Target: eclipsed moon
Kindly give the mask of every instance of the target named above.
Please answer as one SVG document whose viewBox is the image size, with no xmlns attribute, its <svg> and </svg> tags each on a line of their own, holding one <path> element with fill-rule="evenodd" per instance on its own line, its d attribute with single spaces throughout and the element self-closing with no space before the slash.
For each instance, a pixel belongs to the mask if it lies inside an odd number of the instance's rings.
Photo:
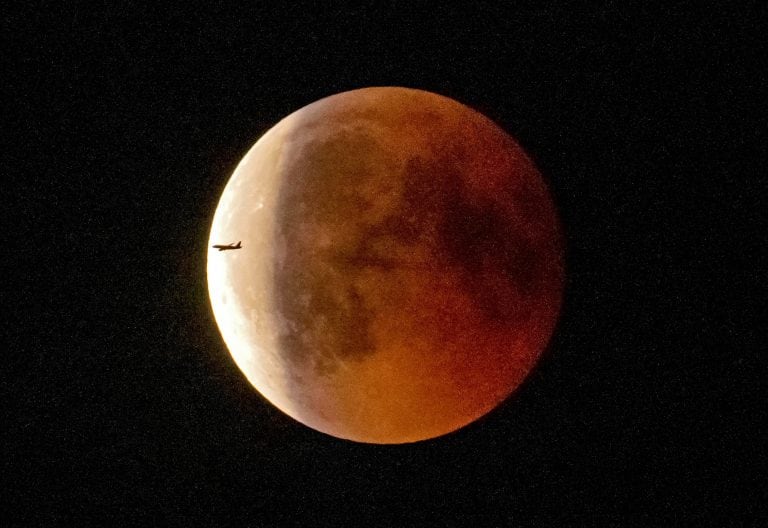
<svg viewBox="0 0 768 528">
<path fill-rule="evenodd" d="M 251 384 L 273 405 L 305 425 L 336 437 L 371 443 L 405 443 L 436 437 L 456 430 L 492 410 L 521 384 L 547 345 L 559 314 L 564 278 L 562 236 L 554 205 L 541 175 L 519 144 L 489 119 L 452 99 L 419 90 L 389 87 L 354 90 L 324 98 L 289 115 L 260 138 L 240 162 L 223 191 L 212 224 L 209 245 L 242 242 L 241 250 L 208 252 L 208 290 L 216 320 L 232 356 Z"/>
</svg>

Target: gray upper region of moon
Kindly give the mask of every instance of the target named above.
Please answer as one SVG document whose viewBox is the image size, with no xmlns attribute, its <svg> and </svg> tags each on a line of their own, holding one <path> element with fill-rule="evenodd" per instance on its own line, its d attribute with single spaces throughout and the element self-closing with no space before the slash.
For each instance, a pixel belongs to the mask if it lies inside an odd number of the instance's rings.
<svg viewBox="0 0 768 528">
<path fill-rule="evenodd" d="M 517 143 L 490 120 L 456 101 L 428 92 L 402 88 L 366 88 L 324 98 L 286 117 L 259 139 L 240 162 L 223 191 L 212 224 L 209 245 L 242 241 L 242 249 L 223 252 L 208 250 L 208 286 L 215 319 L 234 360 L 253 386 L 271 403 L 300 422 L 331 435 L 363 442 L 400 443 L 432 438 L 456 430 L 488 412 L 520 385 L 549 341 L 559 312 L 563 282 L 562 239 L 554 207 L 541 175 Z"/>
</svg>

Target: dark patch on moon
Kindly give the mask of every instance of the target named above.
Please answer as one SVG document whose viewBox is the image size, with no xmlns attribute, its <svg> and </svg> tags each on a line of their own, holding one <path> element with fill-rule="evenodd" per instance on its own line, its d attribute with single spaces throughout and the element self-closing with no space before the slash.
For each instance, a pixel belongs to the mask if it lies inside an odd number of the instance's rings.
<svg viewBox="0 0 768 528">
<path fill-rule="evenodd" d="M 417 218 L 422 230 L 432 232 L 433 258 L 458 272 L 462 288 L 490 323 L 502 325 L 510 324 L 522 316 L 520 309 L 526 299 L 538 291 L 544 278 L 542 272 L 543 263 L 540 253 L 504 213 L 499 203 L 489 199 L 482 203 L 471 203 L 467 197 L 466 180 L 455 170 L 456 160 L 443 158 L 426 162 L 419 157 L 408 161 L 404 193 L 403 210 L 397 212 L 396 218 Z"/>
<path fill-rule="evenodd" d="M 374 353 L 375 347 L 368 330 L 373 315 L 366 305 L 363 296 L 351 281 L 338 279 L 313 266 L 303 270 L 295 266 L 289 266 L 285 273 L 280 274 L 279 293 L 276 297 L 277 308 L 288 322 L 290 328 L 280 336 L 281 349 L 286 358 L 294 362 L 309 362 L 318 373 L 327 375 L 335 370 L 337 361 L 363 357 Z"/>
<path fill-rule="evenodd" d="M 462 285 L 486 318 L 497 324 L 508 324 L 519 316 L 519 308 L 523 300 L 538 289 L 541 279 L 541 263 L 534 249 L 516 229 L 512 229 L 507 218 L 500 213 L 498 206 L 491 203 L 476 205 L 451 197 L 446 209 L 446 214 L 440 226 L 441 247 L 450 263 L 460 266 Z"/>
<path fill-rule="evenodd" d="M 274 280 L 276 290 L 273 302 L 282 319 L 287 322 L 279 336 L 282 356 L 292 363 L 311 367 L 320 375 L 331 375 L 341 361 L 362 359 L 376 352 L 369 328 L 374 316 L 364 297 L 351 278 L 358 264 L 352 260 L 333 257 L 344 252 L 344 246 L 348 241 L 333 239 L 333 253 L 320 253 L 313 240 L 306 241 L 307 229 L 325 233 L 333 238 L 340 227 L 355 220 L 342 215 L 364 217 L 370 207 L 356 190 L 361 181 L 373 172 L 367 165 L 365 157 L 349 156 L 350 152 L 375 150 L 375 140 L 362 133 L 345 131 L 328 138 L 311 139 L 295 157 L 297 166 L 286 170 L 287 179 L 280 192 L 276 226 L 277 236 L 286 242 L 285 262 L 275 267 Z"/>
</svg>

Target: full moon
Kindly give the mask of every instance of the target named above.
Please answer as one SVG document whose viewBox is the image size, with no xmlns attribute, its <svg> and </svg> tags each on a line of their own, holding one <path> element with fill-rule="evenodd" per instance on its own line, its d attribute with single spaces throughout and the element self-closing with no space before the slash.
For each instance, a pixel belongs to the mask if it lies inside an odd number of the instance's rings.
<svg viewBox="0 0 768 528">
<path fill-rule="evenodd" d="M 258 140 L 239 163 L 221 195 L 211 226 L 207 265 L 208 286 L 214 317 L 233 359 L 255 389 L 280 410 L 315 430 L 353 441 L 386 444 L 413 442 L 445 435 L 476 420 L 504 401 L 524 380 L 549 342 L 560 310 L 564 279 L 563 239 L 555 207 L 542 176 L 521 146 L 490 119 L 452 99 L 425 91 L 392 87 L 377 87 L 349 91 L 321 99 L 284 118 Z M 240 242 L 242 248 L 218 252 L 212 245 Z"/>
</svg>

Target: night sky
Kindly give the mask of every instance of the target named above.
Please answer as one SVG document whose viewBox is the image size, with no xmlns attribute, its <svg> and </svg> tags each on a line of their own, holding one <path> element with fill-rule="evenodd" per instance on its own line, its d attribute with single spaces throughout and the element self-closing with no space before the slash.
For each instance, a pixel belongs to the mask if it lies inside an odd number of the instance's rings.
<svg viewBox="0 0 768 528">
<path fill-rule="evenodd" d="M 597 2 L 579 9 L 531 2 L 418 10 L 385 2 L 365 7 L 333 7 L 312 12 L 285 6 L 190 9 L 95 2 L 87 6 L 6 8 L 2 12 L 3 187 L 2 320 L 0 518 L 2 526 L 111 525 L 114 520 L 134 525 L 479 526 L 655 523 L 725 525 L 768 518 L 766 340 L 758 338 L 768 267 L 757 255 L 765 243 L 766 191 L 764 97 L 766 72 L 755 60 L 765 54 L 766 8 L 754 1 L 718 10 L 671 3 L 662 10 L 645 7 L 646 2 Z M 535 160 L 553 193 L 566 232 L 568 278 L 563 312 L 549 349 L 523 386 L 495 412 L 451 435 L 411 445 L 381 446 L 345 442 L 308 429 L 268 404 L 237 369 L 220 337 L 208 300 L 205 270 L 210 223 L 222 189 L 245 151 L 280 118 L 322 97 L 358 87 L 403 85 L 444 94 L 483 112 L 515 137 Z"/>
</svg>

